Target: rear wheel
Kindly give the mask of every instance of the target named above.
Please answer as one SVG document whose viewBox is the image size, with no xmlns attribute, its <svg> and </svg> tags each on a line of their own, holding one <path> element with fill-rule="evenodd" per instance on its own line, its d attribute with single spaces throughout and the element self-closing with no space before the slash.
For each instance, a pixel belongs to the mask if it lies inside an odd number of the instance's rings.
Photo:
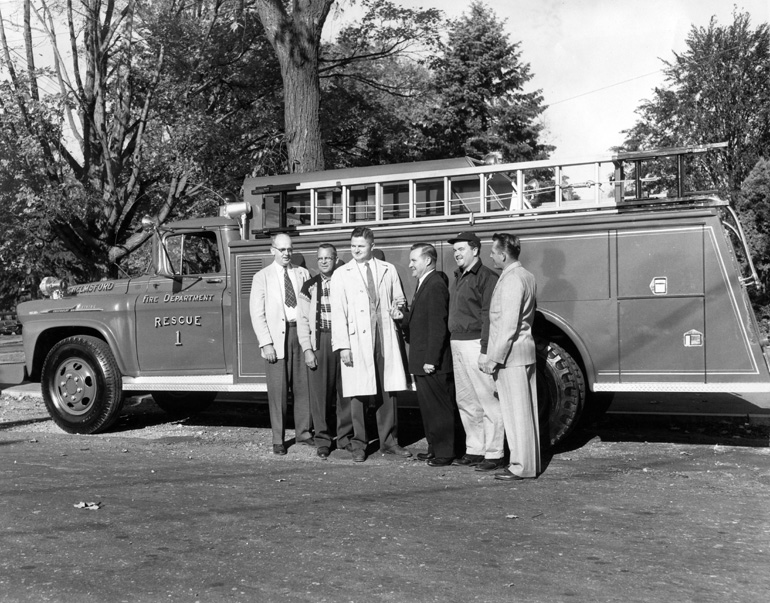
<svg viewBox="0 0 770 603">
<path fill-rule="evenodd" d="M 584 375 L 579 365 L 565 349 L 553 342 L 537 340 L 537 386 L 541 440 L 555 446 L 564 441 L 579 422 L 584 406 L 586 392 Z"/>
<path fill-rule="evenodd" d="M 153 392 L 152 396 L 158 406 L 167 413 L 176 418 L 188 417 L 204 411 L 212 404 L 216 396 L 216 392 L 178 392 L 165 391 L 161 392 Z"/>
<path fill-rule="evenodd" d="M 55 345 L 48 354 L 43 364 L 41 381 L 43 398 L 47 409 L 53 420 L 60 428 L 69 433 L 84 434 L 94 434 L 107 430 L 118 417 L 123 403 L 121 374 L 107 342 L 95 337 L 82 335 L 66 338 Z"/>
</svg>

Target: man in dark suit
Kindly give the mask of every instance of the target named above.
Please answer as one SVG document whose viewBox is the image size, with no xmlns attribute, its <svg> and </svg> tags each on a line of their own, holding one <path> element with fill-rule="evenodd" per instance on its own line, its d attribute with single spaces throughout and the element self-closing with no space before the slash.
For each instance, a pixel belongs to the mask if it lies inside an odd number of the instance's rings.
<svg viewBox="0 0 770 603">
<path fill-rule="evenodd" d="M 452 358 L 449 344 L 448 317 L 449 294 L 445 275 L 435 270 L 437 258 L 436 248 L 426 243 L 417 243 L 411 247 L 409 266 L 418 283 L 411 306 L 403 311 L 402 327 L 407 341 L 410 345 L 409 356 L 409 370 L 415 376 L 418 401 L 429 447 L 428 453 L 417 456 L 426 460 L 429 466 L 440 467 L 451 465 L 454 457 L 455 409 L 453 400 L 452 371 Z"/>
</svg>

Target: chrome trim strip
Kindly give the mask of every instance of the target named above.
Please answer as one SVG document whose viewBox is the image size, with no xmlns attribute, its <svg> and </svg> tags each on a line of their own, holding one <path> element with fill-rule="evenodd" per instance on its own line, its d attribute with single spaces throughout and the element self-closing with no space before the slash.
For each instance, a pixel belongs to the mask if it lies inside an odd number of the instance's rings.
<svg viewBox="0 0 770 603">
<path fill-rule="evenodd" d="M 233 375 L 201 375 L 199 376 L 157 376 L 135 377 L 123 377 L 123 390 L 128 391 L 150 390 L 163 391 L 188 391 L 245 392 L 267 392 L 266 383 L 233 383 Z"/>
<path fill-rule="evenodd" d="M 594 383 L 594 392 L 653 392 L 702 393 L 757 393 L 770 392 L 770 383 L 703 383 L 681 382 L 647 382 L 643 383 Z"/>
</svg>

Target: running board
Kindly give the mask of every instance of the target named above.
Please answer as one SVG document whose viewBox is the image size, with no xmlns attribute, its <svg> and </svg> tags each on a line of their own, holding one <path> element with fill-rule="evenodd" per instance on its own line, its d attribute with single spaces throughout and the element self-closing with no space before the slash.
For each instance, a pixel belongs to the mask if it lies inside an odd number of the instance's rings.
<svg viewBox="0 0 770 603">
<path fill-rule="evenodd" d="M 267 392 L 267 383 L 234 383 L 233 375 L 198 375 L 194 376 L 155 376 L 133 377 L 122 377 L 122 390 L 127 391 L 193 391 L 226 392 Z"/>
</svg>

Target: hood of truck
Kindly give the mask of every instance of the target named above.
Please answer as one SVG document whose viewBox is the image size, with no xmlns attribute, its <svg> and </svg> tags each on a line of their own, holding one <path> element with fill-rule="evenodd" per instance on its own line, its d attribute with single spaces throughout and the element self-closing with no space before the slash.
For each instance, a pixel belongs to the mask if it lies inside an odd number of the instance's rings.
<svg viewBox="0 0 770 603">
<path fill-rule="evenodd" d="M 49 298 L 24 302 L 18 305 L 17 310 L 18 320 L 23 324 L 35 316 L 49 316 L 53 314 L 103 311 L 111 308 L 114 304 L 117 297 L 124 296 L 130 293 L 140 294 L 146 290 L 148 280 L 147 276 L 136 279 L 113 279 L 81 284 L 69 285 L 65 296 L 57 299 Z"/>
</svg>

